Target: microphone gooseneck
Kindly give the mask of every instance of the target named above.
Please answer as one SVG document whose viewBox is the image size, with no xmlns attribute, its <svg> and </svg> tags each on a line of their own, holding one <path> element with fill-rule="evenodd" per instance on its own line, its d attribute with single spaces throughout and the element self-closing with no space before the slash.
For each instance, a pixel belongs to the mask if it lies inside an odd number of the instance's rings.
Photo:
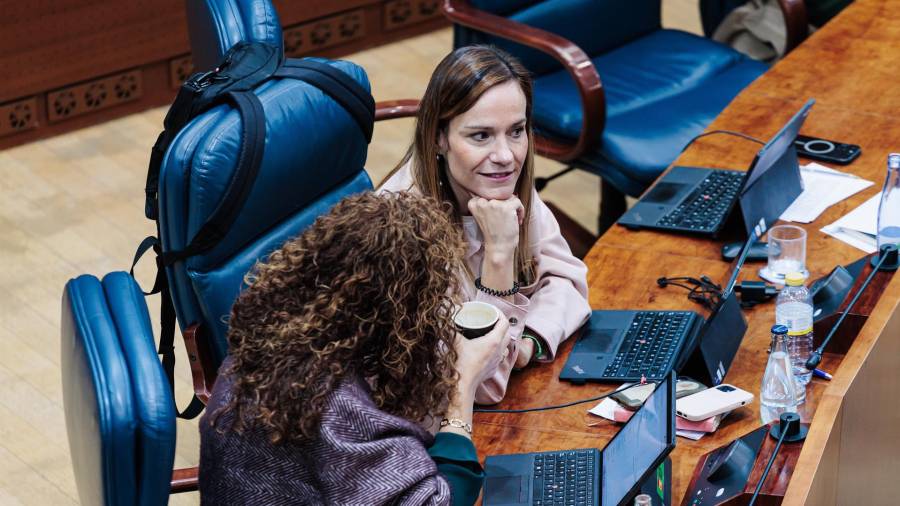
<svg viewBox="0 0 900 506">
<path fill-rule="evenodd" d="M 812 352 L 805 365 L 806 369 L 811 371 L 817 367 L 822 359 L 822 354 L 825 348 L 864 291 L 887 259 L 892 255 L 896 255 L 897 245 L 891 244 L 883 246 L 879 253 L 879 259 L 877 263 L 847 307 L 841 314 L 838 320 L 833 326 L 822 343 L 816 350 Z"/>
</svg>

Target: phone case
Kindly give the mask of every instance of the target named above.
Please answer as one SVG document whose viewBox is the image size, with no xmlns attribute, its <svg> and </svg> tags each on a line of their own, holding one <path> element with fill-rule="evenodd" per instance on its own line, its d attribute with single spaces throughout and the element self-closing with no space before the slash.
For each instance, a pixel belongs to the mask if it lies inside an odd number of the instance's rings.
<svg viewBox="0 0 900 506">
<path fill-rule="evenodd" d="M 656 383 L 647 383 L 646 385 L 629 388 L 626 390 L 618 391 L 610 396 L 610 397 L 618 402 L 627 409 L 634 411 L 638 410 L 653 391 L 655 390 Z M 630 386 L 626 384 L 619 388 L 625 388 Z"/>
<path fill-rule="evenodd" d="M 860 155 L 861 149 L 858 145 L 842 143 L 825 139 L 798 135 L 795 141 L 798 156 L 811 159 L 843 165 L 849 164 Z"/>
<path fill-rule="evenodd" d="M 751 402 L 755 398 L 753 394 L 728 384 L 723 384 L 716 387 L 707 389 L 697 393 L 676 400 L 676 414 L 692 421 L 699 421 L 719 414 L 728 412 Z"/>
</svg>

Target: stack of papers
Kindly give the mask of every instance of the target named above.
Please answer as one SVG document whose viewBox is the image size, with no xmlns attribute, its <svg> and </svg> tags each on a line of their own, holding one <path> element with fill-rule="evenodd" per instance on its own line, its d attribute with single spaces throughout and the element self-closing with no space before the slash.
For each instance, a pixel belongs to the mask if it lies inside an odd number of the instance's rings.
<svg viewBox="0 0 900 506">
<path fill-rule="evenodd" d="M 676 416 L 676 435 L 694 440 L 698 440 L 707 434 L 713 432 L 717 429 L 722 418 L 728 413 L 714 416 L 708 419 L 697 422 L 690 421 L 679 416 Z M 628 410 L 611 398 L 606 398 L 587 412 L 614 422 L 623 423 L 627 422 L 634 413 Z"/>
<path fill-rule="evenodd" d="M 803 223 L 810 223 L 816 219 L 829 207 L 873 185 L 873 182 L 862 179 L 854 175 L 838 171 L 816 163 L 810 163 L 801 167 L 801 175 L 803 182 L 804 190 L 780 217 L 781 220 Z"/>
<path fill-rule="evenodd" d="M 874 253 L 877 249 L 877 215 L 881 196 L 880 192 L 843 217 L 821 229 L 823 232 L 862 250 L 867 253 Z"/>
</svg>

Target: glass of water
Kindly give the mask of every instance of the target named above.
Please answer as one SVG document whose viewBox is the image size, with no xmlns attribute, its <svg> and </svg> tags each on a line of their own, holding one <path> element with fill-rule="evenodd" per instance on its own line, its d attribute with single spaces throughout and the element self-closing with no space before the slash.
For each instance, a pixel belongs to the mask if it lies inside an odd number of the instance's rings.
<svg viewBox="0 0 900 506">
<path fill-rule="evenodd" d="M 768 264 L 760 270 L 759 275 L 766 280 L 778 284 L 784 284 L 785 274 L 792 272 L 800 272 L 807 278 L 809 274 L 805 266 L 807 233 L 803 228 L 793 225 L 777 225 L 768 231 Z"/>
</svg>

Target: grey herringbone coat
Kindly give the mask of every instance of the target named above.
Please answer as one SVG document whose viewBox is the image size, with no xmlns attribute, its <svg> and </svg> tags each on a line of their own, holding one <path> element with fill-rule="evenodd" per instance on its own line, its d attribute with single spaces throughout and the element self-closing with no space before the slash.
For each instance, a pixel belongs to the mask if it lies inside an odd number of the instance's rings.
<svg viewBox="0 0 900 506">
<path fill-rule="evenodd" d="M 434 437 L 418 425 L 378 410 L 372 402 L 367 384 L 358 378 L 345 381 L 331 396 L 322 417 L 320 435 L 314 442 L 272 445 L 261 430 L 249 430 L 240 435 L 232 431 L 222 433 L 209 425 L 208 416 L 224 403 L 231 381 L 226 377 L 219 377 L 205 414 L 200 420 L 201 452 L 199 481 L 202 504 L 211 505 L 262 505 L 299 504 L 308 505 L 451 504 L 451 489 L 427 451 Z M 230 427 L 230 414 L 225 414 L 217 422 L 219 427 Z"/>
</svg>

